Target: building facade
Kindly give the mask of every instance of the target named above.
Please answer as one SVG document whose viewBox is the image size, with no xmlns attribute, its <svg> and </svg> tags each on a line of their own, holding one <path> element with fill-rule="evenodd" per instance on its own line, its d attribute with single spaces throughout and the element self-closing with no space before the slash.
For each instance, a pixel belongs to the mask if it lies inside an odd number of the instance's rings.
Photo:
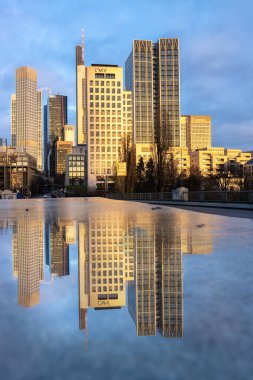
<svg viewBox="0 0 253 380">
<path fill-rule="evenodd" d="M 36 165 L 36 159 L 32 156 L 14 147 L 3 147 L 0 151 L 0 190 L 18 190 L 22 193 L 29 192 L 32 179 L 35 176 L 37 168 Z"/>
<path fill-rule="evenodd" d="M 73 186 L 76 185 L 80 185 L 87 186 L 87 149 L 86 145 L 81 145 L 76 147 L 72 147 L 72 150 L 70 154 L 68 154 L 66 161 L 65 185 L 69 185 Z"/>
<path fill-rule="evenodd" d="M 67 105 L 67 96 L 59 95 L 49 95 L 48 99 L 47 108 L 47 120 L 48 142 L 48 148 L 47 157 L 49 173 L 50 176 L 53 177 L 56 175 L 56 170 L 57 170 L 56 166 L 57 154 L 56 145 L 57 141 L 64 140 L 64 125 L 68 124 Z"/>
<path fill-rule="evenodd" d="M 87 89 L 86 80 L 86 70 L 84 64 L 84 47 L 77 45 L 76 48 L 76 136 L 76 140 L 78 145 L 87 144 L 87 131 L 86 116 L 87 104 L 86 87 Z"/>
<path fill-rule="evenodd" d="M 123 72 L 122 68 L 115 65 L 103 65 L 95 64 L 86 68 L 86 81 L 87 87 L 85 91 L 87 95 L 86 102 L 86 114 L 88 157 L 88 190 L 108 190 L 112 189 L 115 178 L 117 161 L 121 161 L 122 153 L 123 141 L 125 134 L 123 119 Z"/>
<path fill-rule="evenodd" d="M 146 40 L 134 40 L 132 50 L 125 64 L 125 81 L 126 89 L 132 91 L 133 95 L 133 119 L 134 141 L 136 145 L 137 157 L 143 146 L 147 156 L 152 155 L 152 147 L 155 142 L 161 144 L 167 148 L 172 147 L 178 147 L 181 145 L 180 132 L 180 62 L 179 39 L 175 38 L 163 38 L 156 43 Z"/>
<path fill-rule="evenodd" d="M 72 142 L 66 141 L 57 141 L 56 146 L 56 174 L 58 175 L 65 174 L 66 172 L 66 166 L 67 158 L 68 154 L 70 154 L 72 150 Z"/>
<path fill-rule="evenodd" d="M 16 146 L 17 140 L 16 141 L 17 127 L 16 110 L 16 94 L 12 94 L 11 97 L 11 144 L 12 146 Z"/>
<path fill-rule="evenodd" d="M 0 147 L 7 147 L 7 139 L 5 138 L 0 138 Z"/>
<path fill-rule="evenodd" d="M 39 142 L 42 138 L 41 111 L 38 107 L 41 107 L 41 102 L 37 100 L 41 98 L 41 93 L 38 95 L 37 88 L 37 71 L 27 66 L 24 66 L 17 69 L 16 71 L 16 146 L 23 149 L 27 153 L 34 157 L 37 161 L 37 168 L 38 166 L 38 161 L 41 168 L 42 158 L 38 160 L 39 154 L 40 152 L 42 156 L 42 150 L 39 152 Z M 12 121 L 13 127 L 12 134 L 15 141 L 15 122 Z M 15 119 L 14 114 L 11 120 Z M 14 103 L 13 105 L 13 112 L 14 110 Z"/>
<path fill-rule="evenodd" d="M 73 147 L 75 144 L 75 129 L 74 125 L 64 125 L 63 136 L 63 140 L 65 141 L 72 142 Z"/>
<path fill-rule="evenodd" d="M 182 145 L 188 148 L 190 153 L 191 152 L 198 149 L 206 148 L 210 148 L 212 145 L 212 129 L 211 118 L 212 117 L 208 116 L 185 115 L 180 118 L 181 128 L 181 139 Z"/>
</svg>

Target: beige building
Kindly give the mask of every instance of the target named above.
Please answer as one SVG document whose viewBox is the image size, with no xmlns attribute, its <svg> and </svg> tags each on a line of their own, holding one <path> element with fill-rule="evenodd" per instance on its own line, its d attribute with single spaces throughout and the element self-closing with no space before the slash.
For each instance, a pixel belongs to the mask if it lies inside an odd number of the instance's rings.
<svg viewBox="0 0 253 380">
<path fill-rule="evenodd" d="M 88 136 L 87 134 L 88 152 L 88 190 L 109 190 L 113 187 L 116 171 L 117 162 L 121 161 L 123 144 L 123 139 L 126 132 L 123 127 L 127 125 L 123 121 L 123 68 L 115 65 L 93 65 L 85 68 L 86 72 L 86 93 L 87 97 L 86 102 L 86 112 L 87 116 L 86 121 Z M 128 114 L 124 117 L 128 119 Z"/>
<path fill-rule="evenodd" d="M 29 191 L 32 179 L 36 173 L 36 159 L 30 155 L 15 147 L 1 147 L 0 152 L 0 189 L 3 190 L 9 189 L 10 190 L 19 190 L 23 193 Z"/>
<path fill-rule="evenodd" d="M 75 129 L 74 125 L 64 125 L 63 135 L 64 139 L 64 141 L 72 142 L 73 147 L 75 144 Z"/>
<path fill-rule="evenodd" d="M 12 94 L 11 97 L 11 144 L 12 146 L 16 146 L 16 140 L 17 128 L 16 111 L 16 94 Z"/>
<path fill-rule="evenodd" d="M 225 170 L 230 172 L 236 175 L 242 175 L 243 171 L 243 165 L 251 158 L 251 154 L 248 152 L 243 152 L 239 149 L 226 149 L 222 147 L 213 147 L 190 152 L 190 164 L 192 170 L 201 172 L 203 175 L 218 174 L 220 171 Z"/>
<path fill-rule="evenodd" d="M 66 170 L 67 155 L 71 153 L 73 144 L 72 143 L 71 141 L 57 141 L 56 146 L 56 153 L 57 157 L 56 168 L 56 174 L 65 174 Z"/>
<path fill-rule="evenodd" d="M 209 148 L 212 146 L 212 129 L 211 118 L 210 116 L 196 115 L 185 115 L 180 117 L 181 129 L 181 146 L 187 146 L 190 152 L 198 149 Z"/>
<path fill-rule="evenodd" d="M 37 167 L 40 171 L 42 167 L 42 125 L 41 92 L 37 92 L 37 71 L 24 65 L 16 70 L 16 109 L 15 106 L 15 100 L 13 96 L 13 105 L 12 110 L 14 113 L 11 117 L 12 121 L 12 126 L 13 142 L 15 142 L 15 113 L 16 111 L 16 146 L 23 149 L 27 153 L 34 157 L 37 161 Z"/>
<path fill-rule="evenodd" d="M 186 147 L 174 147 L 176 148 L 171 148 L 168 153 L 169 157 L 173 160 L 176 166 L 178 175 L 179 174 L 182 174 L 189 175 L 190 171 L 190 156 L 188 152 L 188 148 Z"/>
</svg>

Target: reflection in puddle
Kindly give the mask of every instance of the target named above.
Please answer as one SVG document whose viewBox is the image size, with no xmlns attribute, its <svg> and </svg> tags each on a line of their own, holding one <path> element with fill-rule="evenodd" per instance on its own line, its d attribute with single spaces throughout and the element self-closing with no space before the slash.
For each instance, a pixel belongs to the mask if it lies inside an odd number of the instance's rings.
<svg viewBox="0 0 253 380">
<path fill-rule="evenodd" d="M 182 254 L 212 254 L 212 235 L 204 224 L 189 226 L 173 215 L 167 216 L 162 213 L 151 212 L 146 210 L 137 214 L 112 211 L 88 212 L 82 221 L 73 218 L 45 217 L 42 209 L 35 216 L 25 211 L 16 218 L 2 221 L 2 230 L 12 224 L 12 250 L 13 276 L 18 282 L 18 304 L 28 308 L 40 304 L 40 283 L 52 283 L 55 277 L 70 276 L 69 244 L 76 244 L 78 248 L 79 298 L 79 329 L 88 332 L 88 310 L 91 308 L 99 311 L 127 307 L 136 327 L 137 336 L 161 334 L 163 338 L 181 338 L 183 334 L 183 283 Z M 45 267 L 49 273 L 49 279 L 45 272 Z"/>
</svg>

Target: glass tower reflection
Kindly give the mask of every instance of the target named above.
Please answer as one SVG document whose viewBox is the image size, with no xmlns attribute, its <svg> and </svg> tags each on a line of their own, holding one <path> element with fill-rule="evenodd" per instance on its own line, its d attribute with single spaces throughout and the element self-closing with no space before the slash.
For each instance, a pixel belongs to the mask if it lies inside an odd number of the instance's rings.
<svg viewBox="0 0 253 380">
<path fill-rule="evenodd" d="M 45 268 L 48 268 L 52 278 L 70 276 L 70 258 L 69 245 L 73 243 L 73 248 L 78 250 L 79 329 L 88 332 L 88 320 L 89 308 L 99 312 L 110 309 L 119 309 L 127 306 L 136 327 L 136 336 L 154 336 L 159 333 L 163 338 L 183 338 L 183 254 L 204 254 L 211 253 L 213 248 L 212 235 L 203 225 L 192 226 L 172 217 L 166 219 L 161 214 L 148 211 L 135 215 L 106 210 L 107 212 L 91 212 L 82 220 L 53 217 L 49 220 L 45 219 L 43 213 L 32 217 L 27 212 L 11 221 L 7 221 L 6 226 L 12 225 L 12 255 L 13 277 L 18 279 L 18 302 L 20 306 L 31 307 L 40 304 L 40 287 L 45 281 Z"/>
</svg>

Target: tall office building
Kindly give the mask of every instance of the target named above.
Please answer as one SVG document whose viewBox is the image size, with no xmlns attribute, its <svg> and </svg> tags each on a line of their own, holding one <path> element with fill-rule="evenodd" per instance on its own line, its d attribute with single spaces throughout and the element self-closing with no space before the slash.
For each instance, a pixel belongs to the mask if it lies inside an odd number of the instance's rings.
<svg viewBox="0 0 253 380">
<path fill-rule="evenodd" d="M 88 146 L 88 189 L 110 189 L 113 185 L 116 172 L 116 163 L 120 161 L 123 139 L 125 133 L 123 119 L 123 68 L 116 65 L 105 65 L 95 64 L 86 68 L 86 88 L 85 92 L 86 96 L 85 102 L 86 106 L 87 142 Z"/>
<path fill-rule="evenodd" d="M 87 136 L 86 115 L 87 100 L 86 93 L 86 72 L 84 64 L 84 46 L 79 46 L 79 44 L 76 48 L 76 134 L 77 132 L 76 140 L 78 145 L 87 144 Z"/>
<path fill-rule="evenodd" d="M 209 116 L 197 115 L 185 115 L 180 118 L 181 123 L 181 127 L 182 145 L 188 147 L 189 153 L 198 149 L 209 148 L 212 146 L 212 132 L 211 117 Z"/>
<path fill-rule="evenodd" d="M 38 143 L 37 158 L 37 169 L 40 171 L 42 171 L 43 167 L 43 143 L 42 124 L 42 92 L 43 91 L 39 90 L 37 92 L 37 115 L 38 131 L 38 135 L 37 139 Z"/>
<path fill-rule="evenodd" d="M 16 146 L 22 148 L 26 152 L 33 156 L 38 161 L 38 137 L 39 133 L 38 116 L 38 105 L 37 82 L 37 74 L 36 70 L 26 66 L 22 66 L 16 70 Z"/>
<path fill-rule="evenodd" d="M 57 141 L 64 139 L 64 125 L 68 124 L 67 107 L 67 96 L 59 95 L 49 95 L 48 99 L 47 108 L 47 123 L 48 139 L 48 143 L 49 151 L 47 154 L 48 159 L 49 173 L 51 177 L 56 175 L 56 161 L 57 157 L 56 145 Z"/>
<path fill-rule="evenodd" d="M 16 146 L 16 140 L 17 128 L 16 111 L 16 94 L 12 94 L 11 97 L 11 144 L 12 146 Z"/>
<path fill-rule="evenodd" d="M 157 141 L 163 144 L 166 148 L 173 147 L 179 147 L 181 143 L 180 138 L 180 63 L 179 38 L 161 38 L 156 43 L 146 40 L 134 40 L 133 43 L 132 51 L 126 61 L 125 68 L 125 81 L 126 89 L 133 92 L 133 116 L 134 142 L 136 145 L 136 155 L 146 156 L 146 160 L 153 154 L 153 144 Z"/>
</svg>

